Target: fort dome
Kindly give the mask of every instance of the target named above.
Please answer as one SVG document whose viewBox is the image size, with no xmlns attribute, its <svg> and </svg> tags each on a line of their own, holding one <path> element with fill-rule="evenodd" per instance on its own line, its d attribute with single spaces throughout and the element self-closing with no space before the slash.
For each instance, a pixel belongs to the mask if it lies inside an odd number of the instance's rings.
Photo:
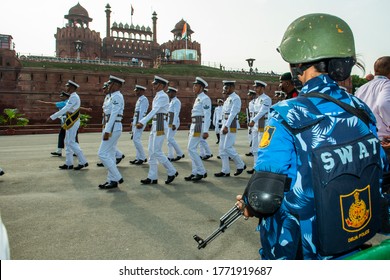
<svg viewBox="0 0 390 280">
<path fill-rule="evenodd" d="M 89 16 L 88 12 L 85 8 L 80 5 L 80 3 L 76 3 L 78 4 L 76 5 L 70 9 L 68 15 L 73 16 L 83 16 L 89 18 Z"/>
</svg>

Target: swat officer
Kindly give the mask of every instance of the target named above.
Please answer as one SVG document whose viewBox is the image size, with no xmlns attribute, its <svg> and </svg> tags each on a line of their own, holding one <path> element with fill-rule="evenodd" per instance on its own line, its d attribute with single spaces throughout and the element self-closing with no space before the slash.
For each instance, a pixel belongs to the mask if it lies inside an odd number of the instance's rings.
<svg viewBox="0 0 390 280">
<path fill-rule="evenodd" d="M 149 101 L 145 95 L 146 87 L 139 85 L 135 85 L 134 89 L 135 93 L 138 98 L 136 103 L 132 125 L 132 138 L 136 151 L 136 155 L 135 159 L 130 161 L 130 164 L 140 165 L 148 161 L 147 160 L 142 143 L 142 134 L 145 128 L 145 125 L 141 128 L 137 128 L 136 124 L 140 121 L 139 120 L 146 116 L 147 111 L 149 106 Z"/>
<path fill-rule="evenodd" d="M 292 76 L 290 72 L 283 73 L 280 77 L 279 89 L 284 93 L 285 93 L 286 97 L 284 98 L 288 99 L 297 97 L 299 94 L 298 90 L 296 88 L 292 79 Z"/>
<path fill-rule="evenodd" d="M 111 94 L 110 103 L 107 107 L 105 118 L 105 123 L 103 131 L 102 140 L 101 144 L 99 148 L 98 155 L 104 166 L 108 171 L 107 180 L 104 184 L 100 184 L 98 187 L 102 189 L 108 189 L 117 188 L 119 184 L 123 183 L 123 179 L 117 167 L 115 155 L 118 141 L 122 133 L 122 122 L 124 107 L 124 99 L 120 90 L 125 81 L 122 79 L 111 75 L 109 78 L 109 91 Z"/>
<path fill-rule="evenodd" d="M 70 94 L 69 100 L 65 106 L 60 110 L 50 116 L 47 120 L 48 123 L 58 118 L 61 119 L 64 114 L 66 114 L 66 118 L 62 126 L 66 131 L 65 140 L 66 160 L 64 165 L 59 166 L 59 168 L 65 170 L 69 169 L 73 169 L 73 156 L 75 153 L 79 161 L 78 165 L 73 170 L 80 170 L 88 166 L 88 163 L 79 145 L 76 141 L 76 137 L 78 129 L 80 125 L 80 105 L 81 103 L 79 95 L 76 93 L 76 89 L 79 88 L 79 85 L 73 81 L 69 80 L 66 84 L 66 92 Z"/>
<path fill-rule="evenodd" d="M 187 145 L 188 153 L 192 162 L 192 171 L 190 175 L 184 178 L 187 181 L 199 181 L 202 179 L 207 177 L 207 172 L 197 151 L 197 149 L 200 144 L 201 138 L 206 139 L 210 136 L 208 133 L 211 120 L 211 99 L 206 95 L 204 91 L 208 84 L 204 79 L 200 77 L 196 77 L 193 83 L 193 92 L 196 96 L 196 98 L 191 111 L 191 118 L 192 120 L 189 133 L 188 146 Z"/>
<path fill-rule="evenodd" d="M 168 161 L 177 161 L 184 158 L 184 154 L 175 139 L 175 136 L 180 125 L 180 120 L 179 115 L 180 117 L 181 103 L 177 96 L 177 89 L 173 87 L 168 87 L 167 93 L 170 98 L 168 113 L 168 131 L 167 135 L 168 155 Z M 173 156 L 176 152 L 176 157 Z"/>
<path fill-rule="evenodd" d="M 257 98 L 255 99 L 253 117 L 248 125 L 248 126 L 252 128 L 252 133 L 251 150 L 254 156 L 254 167 L 257 161 L 257 155 L 258 157 L 257 151 L 259 144 L 259 142 L 262 136 L 264 131 L 264 127 L 266 126 L 268 118 L 268 113 L 270 108 L 272 104 L 272 99 L 263 91 L 267 85 L 264 81 L 255 80 L 253 86 L 255 90 Z M 246 172 L 249 174 L 254 174 L 254 168 Z"/>
<path fill-rule="evenodd" d="M 149 155 L 149 170 L 147 178 L 141 180 L 141 184 L 158 184 L 158 163 L 161 163 L 167 171 L 168 177 L 164 184 L 170 184 L 178 175 L 178 173 L 172 164 L 162 150 L 162 147 L 168 127 L 167 121 L 167 117 L 169 106 L 169 98 L 164 90 L 170 81 L 156 75 L 152 84 L 153 86 L 153 90 L 156 94 L 152 103 L 152 110 L 136 124 L 137 129 L 142 129 L 147 124 L 149 120 L 153 119 L 148 145 Z"/>
<path fill-rule="evenodd" d="M 241 109 L 241 99 L 235 91 L 235 81 L 228 81 L 224 80 L 223 83 L 223 93 L 228 96 L 225 101 L 223 106 L 223 110 L 222 133 L 219 145 L 219 155 L 222 161 L 222 168 L 221 172 L 215 173 L 214 176 L 219 177 L 230 177 L 230 172 L 229 157 L 233 160 L 235 164 L 237 169 L 233 176 L 239 176 L 246 168 L 245 164 L 235 149 L 234 146 L 236 138 L 238 118 L 238 114 Z"/>
<path fill-rule="evenodd" d="M 340 89 L 337 82 L 348 78 L 356 61 L 353 34 L 348 24 L 338 17 L 327 14 L 308 14 L 293 21 L 287 29 L 278 50 L 284 60 L 290 64 L 293 80 L 299 80 L 303 86 L 299 97 L 279 102 L 271 108 L 269 121 L 259 145 L 258 158 L 255 168 L 256 172 L 249 181 L 243 195 L 237 195 L 237 204 L 242 210 L 245 203 L 244 216 L 258 216 L 262 248 L 260 252 L 262 259 L 328 259 L 356 249 L 378 232 L 380 224 L 379 208 L 381 167 L 384 156 L 377 137 L 374 117 L 368 106 L 355 97 Z"/>
</svg>

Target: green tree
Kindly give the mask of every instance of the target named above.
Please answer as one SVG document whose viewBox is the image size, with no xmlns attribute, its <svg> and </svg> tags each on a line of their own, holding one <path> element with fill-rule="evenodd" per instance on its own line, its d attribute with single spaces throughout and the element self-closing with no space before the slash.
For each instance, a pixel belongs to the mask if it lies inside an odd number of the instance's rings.
<svg viewBox="0 0 390 280">
<path fill-rule="evenodd" d="M 357 75 L 351 75 L 352 81 L 352 93 L 354 94 L 357 88 L 358 88 L 368 82 L 365 78 L 361 78 Z"/>
</svg>

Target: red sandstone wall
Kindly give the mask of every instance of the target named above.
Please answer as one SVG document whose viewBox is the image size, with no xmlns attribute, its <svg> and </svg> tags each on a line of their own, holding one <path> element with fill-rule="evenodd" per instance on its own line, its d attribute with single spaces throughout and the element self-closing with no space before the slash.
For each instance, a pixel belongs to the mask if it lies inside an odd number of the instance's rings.
<svg viewBox="0 0 390 280">
<path fill-rule="evenodd" d="M 147 95 L 151 105 L 153 97 L 151 89 L 152 75 L 134 74 L 124 75 L 120 73 L 104 73 L 83 71 L 61 70 L 30 68 L 22 68 L 19 73 L 14 71 L 16 70 L 0 68 L 0 74 L 2 78 L 0 81 L 0 112 L 5 108 L 17 108 L 30 119 L 30 124 L 45 124 L 45 120 L 56 110 L 54 106 L 40 104 L 35 101 L 40 99 L 54 102 L 59 100 L 58 93 L 63 90 L 66 82 L 70 79 L 81 85 L 78 91 L 81 98 L 82 106 L 87 107 L 91 107 L 94 111 L 89 114 L 93 117 L 89 123 L 97 125 L 101 123 L 101 108 L 104 97 L 101 92 L 101 88 L 104 82 L 107 81 L 109 74 L 124 78 L 126 82 L 122 90 L 126 102 L 125 106 L 124 119 L 125 129 L 128 130 L 134 110 L 136 99 L 133 91 L 135 83 L 148 87 Z M 193 81 L 195 77 L 183 77 L 163 76 L 170 81 L 170 85 L 179 88 L 178 96 L 182 103 L 181 120 L 182 128 L 186 128 L 190 122 L 190 115 L 195 96 L 192 92 Z M 253 80 L 238 80 L 236 86 L 236 92 L 241 96 L 243 109 L 244 113 L 248 102 L 247 95 L 248 89 L 253 87 Z M 208 78 L 209 88 L 209 95 L 212 99 L 212 102 L 215 106 L 217 98 L 222 98 L 222 79 Z M 277 88 L 278 84 L 274 83 L 269 85 L 265 91 L 273 98 L 273 93 Z"/>
</svg>

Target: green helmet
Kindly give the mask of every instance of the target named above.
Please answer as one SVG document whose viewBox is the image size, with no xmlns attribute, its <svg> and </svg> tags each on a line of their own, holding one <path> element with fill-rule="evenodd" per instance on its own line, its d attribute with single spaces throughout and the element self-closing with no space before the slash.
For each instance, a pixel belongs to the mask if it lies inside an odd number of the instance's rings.
<svg viewBox="0 0 390 280">
<path fill-rule="evenodd" d="M 301 17 L 292 22 L 287 29 L 284 35 L 278 50 L 284 60 L 291 64 L 305 63 L 320 60 L 326 58 L 343 58 L 355 56 L 355 49 L 353 33 L 347 23 L 341 19 L 333 15 L 316 13 L 318 14 L 309 14 Z"/>
</svg>

